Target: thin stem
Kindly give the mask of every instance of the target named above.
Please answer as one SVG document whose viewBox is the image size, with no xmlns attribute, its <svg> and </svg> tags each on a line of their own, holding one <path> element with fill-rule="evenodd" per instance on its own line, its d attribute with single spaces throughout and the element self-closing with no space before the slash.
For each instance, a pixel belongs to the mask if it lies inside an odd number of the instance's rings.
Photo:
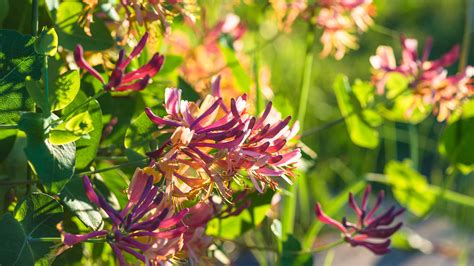
<svg viewBox="0 0 474 266">
<path fill-rule="evenodd" d="M 0 124 L 0 130 L 4 129 L 3 130 L 18 129 L 18 125 L 4 125 Z"/>
<path fill-rule="evenodd" d="M 96 156 L 95 159 L 97 160 L 101 160 L 118 161 L 126 161 L 129 159 L 125 156 Z"/>
<path fill-rule="evenodd" d="M 309 251 L 302 252 L 305 253 L 317 253 L 325 251 L 333 248 L 345 242 L 344 239 L 340 239 L 340 240 L 324 245 L 318 247 Z"/>
<path fill-rule="evenodd" d="M 305 136 L 313 134 L 318 132 L 324 130 L 328 129 L 342 122 L 351 115 L 355 113 L 352 113 L 347 116 L 338 118 L 334 120 L 324 124 L 321 126 L 312 128 L 305 131 L 301 134 L 301 137 L 305 137 Z"/>
<path fill-rule="evenodd" d="M 48 65 L 48 56 L 45 55 L 44 58 L 44 64 L 42 69 L 44 81 L 45 93 L 45 102 L 48 107 L 48 109 L 45 113 L 48 118 L 50 115 L 50 111 L 51 107 L 49 105 L 49 84 Z"/>
<path fill-rule="evenodd" d="M 464 34 L 463 38 L 462 49 L 460 58 L 459 69 L 460 72 L 464 70 L 467 64 L 470 48 L 471 41 L 471 37 L 474 33 L 474 26 L 473 28 L 474 20 L 474 0 L 466 0 L 466 8 L 465 19 Z"/>
<path fill-rule="evenodd" d="M 28 241 L 33 242 L 62 242 L 61 237 L 42 237 L 38 238 L 29 238 Z M 96 243 L 102 243 L 106 242 L 106 238 L 91 238 L 93 239 L 88 239 L 83 242 Z"/>
<path fill-rule="evenodd" d="M 79 177 L 81 177 L 85 175 L 90 175 L 108 171 L 121 168 L 123 167 L 134 166 L 138 166 L 142 164 L 148 160 L 149 159 L 144 159 L 137 161 L 129 162 L 121 164 L 106 168 L 96 170 L 92 171 L 88 171 L 79 173 L 74 176 Z"/>
<path fill-rule="evenodd" d="M 27 170 L 26 181 L 26 195 L 30 195 L 31 193 L 31 184 L 36 182 L 32 182 L 32 172 L 30 167 L 28 163 L 26 163 Z"/>
<path fill-rule="evenodd" d="M 375 32 L 382 34 L 395 39 L 399 39 L 401 34 L 400 33 L 396 31 L 381 25 L 375 23 L 369 28 Z"/>
<path fill-rule="evenodd" d="M 32 3 L 32 19 L 31 23 L 32 27 L 31 31 L 33 36 L 37 36 L 38 32 L 39 19 L 38 12 L 38 0 L 33 0 Z"/>
<path fill-rule="evenodd" d="M 254 54 L 254 62 L 253 66 L 254 78 L 255 85 L 256 101 L 256 114 L 260 114 L 260 113 L 263 109 L 263 99 L 259 79 L 259 57 L 258 48 Z M 256 36 L 255 41 L 257 48 L 259 47 L 258 43 L 258 39 Z"/>
<path fill-rule="evenodd" d="M 34 184 L 37 182 L 33 180 L 0 180 L 0 186 L 10 186 L 23 185 L 27 185 Z"/>
<path fill-rule="evenodd" d="M 310 24 L 308 24 L 308 32 L 307 37 L 305 63 L 303 72 L 301 92 L 300 96 L 298 113 L 297 114 L 297 118 L 300 124 L 301 129 L 303 129 L 305 115 L 306 115 L 307 104 L 309 95 L 311 79 L 313 66 L 315 42 L 314 43 L 315 36 L 314 27 Z"/>
<path fill-rule="evenodd" d="M 314 127 L 305 131 L 301 134 L 301 137 L 304 137 L 332 127 L 340 123 L 346 121 L 344 120 L 348 118 L 357 113 L 354 111 L 344 116 L 343 116 L 320 126 L 318 127 Z M 386 104 L 391 102 L 395 100 L 400 96 L 409 90 L 407 89 L 403 90 L 394 96 L 390 98 L 386 99 L 380 104 Z"/>
<path fill-rule="evenodd" d="M 413 124 L 409 124 L 409 129 L 410 151 L 410 155 L 412 163 L 413 169 L 417 170 L 419 166 L 419 139 L 417 126 Z"/>
</svg>

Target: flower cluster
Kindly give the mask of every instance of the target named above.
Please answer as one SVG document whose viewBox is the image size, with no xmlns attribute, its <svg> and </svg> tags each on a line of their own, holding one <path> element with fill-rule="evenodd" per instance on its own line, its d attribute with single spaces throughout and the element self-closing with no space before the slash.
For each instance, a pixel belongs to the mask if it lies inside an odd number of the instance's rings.
<svg viewBox="0 0 474 266">
<path fill-rule="evenodd" d="M 225 198 L 231 197 L 230 182 L 245 173 L 258 191 L 262 192 L 266 184 L 275 189 L 278 184 L 274 177 L 281 177 L 291 182 L 289 178 L 293 176 L 293 169 L 300 156 L 300 149 L 293 148 L 289 141 L 294 138 L 298 130 L 297 122 L 291 129 L 289 126 L 290 116 L 282 120 L 269 103 L 261 116 L 257 118 L 249 114 L 246 95 L 231 100 L 230 106 L 225 105 L 220 97 L 209 95 L 199 104 L 181 100 L 181 89 L 167 88 L 165 96 L 165 108 L 167 115 L 163 117 L 155 115 L 150 108 L 146 108 L 146 114 L 158 127 L 161 133 L 171 133 L 171 137 L 155 151 L 148 154 L 154 161 L 153 166 L 165 177 L 167 193 L 175 197 L 194 197 L 198 194 L 204 192 L 204 198 L 209 198 L 214 187 Z M 219 95 L 219 78 L 213 85 L 215 93 Z"/>
<path fill-rule="evenodd" d="M 196 17 L 195 15 L 199 10 L 198 6 L 195 0 L 173 0 L 169 1 L 163 0 L 151 0 L 147 1 L 129 0 L 121 0 L 120 3 L 126 14 L 126 24 L 128 25 L 129 31 L 132 29 L 132 24 L 136 23 L 140 26 L 145 26 L 147 27 L 155 22 L 159 22 L 160 25 L 165 34 L 169 34 L 171 31 L 171 25 L 173 18 L 179 15 L 183 17 L 184 21 L 192 25 L 196 22 Z"/>
<path fill-rule="evenodd" d="M 178 211 L 154 183 L 158 181 L 152 173 L 152 169 L 147 167 L 143 169 L 137 168 L 133 176 L 127 191 L 129 200 L 122 210 L 118 211 L 109 205 L 104 197 L 96 193 L 90 180 L 87 176 L 83 176 L 83 183 L 87 197 L 90 201 L 104 211 L 110 221 L 110 225 L 103 229 L 84 234 L 72 234 L 65 231 L 62 224 L 58 224 L 58 229 L 61 233 L 61 237 L 64 248 L 60 252 L 77 244 L 91 240 L 107 242 L 112 249 L 120 265 L 128 265 L 124 253 L 130 254 L 147 265 L 160 265 L 175 260 L 185 259 L 190 261 L 192 265 L 213 264 L 212 258 L 208 256 L 208 251 L 215 239 L 205 234 L 206 227 L 210 220 L 217 217 L 222 218 L 238 215 L 252 203 L 246 199 L 247 191 L 242 192 L 234 197 L 231 205 L 223 206 L 208 200 L 199 202 L 190 207 Z"/>
<path fill-rule="evenodd" d="M 103 197 L 95 192 L 88 177 L 84 176 L 83 181 L 87 197 L 93 203 L 101 208 L 107 215 L 111 223 L 111 229 L 95 231 L 87 234 L 77 235 L 65 232 L 60 225 L 58 228 L 62 234 L 62 242 L 69 247 L 93 238 L 103 237 L 112 249 L 121 265 L 126 265 L 123 252 L 129 253 L 145 263 L 155 263 L 168 260 L 174 256 L 182 247 L 183 241 L 183 235 L 186 231 L 187 227 L 183 222 L 183 218 L 188 214 L 189 210 L 185 209 L 177 211 L 170 205 L 159 190 L 157 186 L 153 185 L 154 180 L 152 176 L 147 175 L 143 170 L 137 168 L 128 190 L 129 201 L 125 207 L 120 211 L 113 209 L 106 201 Z"/>
<path fill-rule="evenodd" d="M 412 107 L 406 111 L 406 115 L 410 116 L 416 106 L 420 103 L 423 105 L 432 105 L 439 121 L 447 119 L 452 111 L 456 109 L 464 100 L 473 95 L 474 91 L 471 78 L 474 74 L 474 68 L 469 66 L 459 73 L 449 76 L 446 68 L 456 62 L 459 57 L 459 45 L 455 46 L 447 53 L 438 59 L 430 61 L 429 56 L 432 45 L 432 40 L 430 37 L 426 42 L 421 57 L 418 55 L 417 48 L 418 44 L 417 40 L 406 38 L 402 36 L 401 40 L 402 48 L 402 58 L 401 63 L 397 66 L 392 47 L 382 46 L 377 48 L 376 55 L 371 57 L 370 60 L 374 73 L 373 78 L 377 88 L 378 93 L 382 94 L 384 91 L 384 87 L 390 73 L 398 73 L 406 77 L 410 82 L 410 87 L 415 97 Z"/>
<path fill-rule="evenodd" d="M 317 16 L 317 25 L 323 29 L 323 33 L 320 40 L 323 45 L 322 57 L 326 57 L 331 54 L 334 54 L 335 58 L 338 60 L 342 59 L 347 49 L 358 49 L 357 37 L 353 33 L 358 30 L 364 33 L 373 22 L 372 18 L 375 14 L 375 8 L 371 0 L 319 0 L 321 8 Z"/>
<path fill-rule="evenodd" d="M 145 34 L 138 43 L 129 56 L 125 56 L 125 51 L 120 49 L 119 57 L 107 83 L 106 83 L 101 75 L 91 66 L 87 62 L 84 58 L 84 52 L 81 45 L 77 45 L 74 54 L 75 61 L 78 66 L 91 74 L 103 84 L 106 91 L 128 91 L 126 90 L 138 91 L 144 89 L 149 83 L 151 78 L 159 72 L 164 62 L 164 56 L 156 53 L 147 64 L 135 70 L 125 74 L 125 71 L 130 62 L 141 53 L 145 46 L 148 38 L 148 33 Z"/>
<path fill-rule="evenodd" d="M 276 18 L 279 24 L 279 28 L 287 32 L 291 31 L 291 27 L 294 22 L 297 18 L 299 16 L 306 10 L 308 5 L 307 0 L 297 0 L 293 1 L 281 0 L 272 0 L 268 2 L 270 2 L 273 9 L 274 9 Z"/>
<path fill-rule="evenodd" d="M 388 253 L 390 244 L 390 238 L 395 232 L 401 228 L 402 224 L 401 222 L 393 226 L 390 226 L 397 216 L 398 216 L 404 212 L 403 208 L 397 210 L 394 206 L 393 206 L 383 213 L 377 216 L 374 215 L 382 203 L 384 196 L 384 192 L 380 191 L 376 202 L 372 209 L 368 210 L 367 208 L 368 200 L 371 190 L 370 185 L 366 189 L 363 197 L 361 206 L 359 207 L 355 201 L 351 192 L 349 195 L 349 205 L 357 215 L 358 219 L 356 224 L 348 222 L 345 217 L 339 222 L 333 219 L 324 213 L 319 203 L 316 204 L 315 211 L 318 219 L 323 223 L 331 226 L 339 230 L 344 236 L 344 240 L 352 246 L 362 246 L 370 250 L 375 254 L 380 255 Z M 378 239 L 384 241 L 377 241 L 373 239 Z"/>
</svg>

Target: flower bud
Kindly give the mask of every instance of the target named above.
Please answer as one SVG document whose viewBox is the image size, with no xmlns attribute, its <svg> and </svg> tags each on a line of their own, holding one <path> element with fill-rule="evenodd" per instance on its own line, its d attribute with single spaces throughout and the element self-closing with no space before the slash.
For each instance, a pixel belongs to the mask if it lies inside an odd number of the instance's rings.
<svg viewBox="0 0 474 266">
<path fill-rule="evenodd" d="M 45 26 L 38 37 L 35 42 L 34 46 L 35 52 L 41 55 L 52 56 L 53 56 L 57 53 L 58 43 L 58 36 L 54 28 L 48 29 Z"/>
</svg>

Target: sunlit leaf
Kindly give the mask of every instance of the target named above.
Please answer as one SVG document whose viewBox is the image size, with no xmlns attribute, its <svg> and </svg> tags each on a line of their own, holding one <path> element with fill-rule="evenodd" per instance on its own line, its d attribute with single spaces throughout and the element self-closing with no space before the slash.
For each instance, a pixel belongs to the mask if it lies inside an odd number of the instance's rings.
<svg viewBox="0 0 474 266">
<path fill-rule="evenodd" d="M 412 168 L 409 161 L 400 162 L 390 161 L 385 168 L 385 174 L 387 177 L 387 181 L 391 184 L 394 195 L 398 202 L 408 209 L 409 211 L 418 216 L 423 216 L 429 211 L 435 202 L 436 198 L 436 194 L 430 189 L 425 177 Z"/>
<path fill-rule="evenodd" d="M 25 149 L 25 154 L 37 173 L 41 182 L 49 193 L 58 193 L 68 181 L 74 173 L 75 153 L 76 147 L 74 143 L 62 145 L 53 145 L 46 137 L 45 130 L 51 122 L 52 117 L 46 119 L 39 113 L 24 113 L 19 122 L 19 129 L 25 132 L 27 136 L 27 145 Z"/>
<path fill-rule="evenodd" d="M 469 172 L 474 170 L 474 154 L 472 150 L 474 146 L 474 101 L 469 101 L 463 105 L 461 113 L 453 116 L 449 119 L 448 124 L 442 135 L 439 149 L 441 154 L 443 154 L 452 163 L 465 172 Z"/>
<path fill-rule="evenodd" d="M 88 112 L 90 116 L 92 123 L 93 130 L 88 133 L 89 138 L 81 138 L 76 141 L 76 169 L 83 169 L 87 167 L 96 156 L 99 146 L 102 134 L 103 123 L 102 122 L 102 113 L 101 108 L 99 104 L 96 100 L 91 100 L 88 104 L 77 110 L 79 112 Z M 86 101 L 87 97 L 84 93 L 80 91 L 73 102 L 64 109 L 64 112 L 67 113 L 73 110 Z"/>
<path fill-rule="evenodd" d="M 57 11 L 57 18 L 55 27 L 58 33 L 60 45 L 70 50 L 73 50 L 77 44 L 81 44 L 85 50 L 104 50 L 112 47 L 114 42 L 109 31 L 102 20 L 94 15 L 94 23 L 91 23 L 91 36 L 87 35 L 77 22 L 85 5 L 80 2 L 68 1 L 61 3 Z"/>
<path fill-rule="evenodd" d="M 102 216 L 90 202 L 85 193 L 83 185 L 82 178 L 74 178 L 66 184 L 62 190 L 59 195 L 62 201 L 84 224 L 93 229 L 96 230 L 102 225 Z"/>
<path fill-rule="evenodd" d="M 49 100 L 52 110 L 53 111 L 60 110 L 64 108 L 72 102 L 76 96 L 79 91 L 80 87 L 80 78 L 78 70 L 71 70 L 61 75 L 55 80 L 50 89 L 51 89 L 49 96 Z"/>
<path fill-rule="evenodd" d="M 349 135 L 353 143 L 359 146 L 367 148 L 374 148 L 378 146 L 379 140 L 379 136 L 378 131 L 373 127 L 380 124 L 381 120 L 375 112 L 365 111 L 361 114 L 352 103 L 351 94 L 351 88 L 347 77 L 341 75 L 336 78 L 334 85 L 334 90 L 342 116 L 345 117 L 345 120 Z"/>
<path fill-rule="evenodd" d="M 223 54 L 226 61 L 226 66 L 230 68 L 237 85 L 241 92 L 248 92 L 252 83 L 252 80 L 240 63 L 236 55 L 234 50 L 225 45 L 219 45 L 220 49 Z"/>
<path fill-rule="evenodd" d="M 54 260 L 54 255 L 53 250 L 55 243 L 34 241 L 31 239 L 45 237 L 59 237 L 59 233 L 55 225 L 62 220 L 63 216 L 62 206 L 50 196 L 42 193 L 34 193 L 21 201 L 17 206 L 14 213 L 14 218 L 8 213 L 3 215 L 0 219 L 0 250 L 0 265 L 32 265 L 35 263 L 43 263 L 47 264 Z"/>
<path fill-rule="evenodd" d="M 420 123 L 422 121 L 431 113 L 431 106 L 422 104 L 421 102 L 415 102 L 415 98 L 412 91 L 408 87 L 408 80 L 400 74 L 394 73 L 389 75 L 386 85 L 387 94 L 386 95 L 387 99 L 392 99 L 385 104 L 380 106 L 380 112 L 386 119 L 398 122 L 406 122 L 414 124 Z"/>
<path fill-rule="evenodd" d="M 30 36 L 24 35 L 11 30 L 0 30 L 0 120 L 0 124 L 8 124 L 17 122 L 20 117 L 20 111 L 25 111 L 32 110 L 33 106 L 33 101 L 29 97 L 24 83 L 27 76 L 31 76 L 34 80 L 39 80 L 41 75 L 41 58 L 34 52 L 34 39 Z"/>
</svg>

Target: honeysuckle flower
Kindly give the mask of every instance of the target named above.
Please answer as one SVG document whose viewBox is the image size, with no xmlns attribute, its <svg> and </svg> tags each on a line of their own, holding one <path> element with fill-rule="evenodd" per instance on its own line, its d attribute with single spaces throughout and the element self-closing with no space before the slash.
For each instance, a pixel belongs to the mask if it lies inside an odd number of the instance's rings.
<svg viewBox="0 0 474 266">
<path fill-rule="evenodd" d="M 136 23 L 140 26 L 150 27 L 149 25 L 158 21 L 162 29 L 165 34 L 169 34 L 171 31 L 171 25 L 173 18 L 179 15 L 183 17 L 184 21 L 191 25 L 195 24 L 196 20 L 195 14 L 198 13 L 199 9 L 195 0 L 150 0 L 146 1 L 130 0 L 121 0 L 120 3 L 125 12 L 129 27 L 129 32 L 131 29 L 131 25 Z"/>
<path fill-rule="evenodd" d="M 343 234 L 344 240 L 354 247 L 361 246 L 366 248 L 378 255 L 382 255 L 389 252 L 390 238 L 395 232 L 401 228 L 402 222 L 396 224 L 391 226 L 396 217 L 404 212 L 404 208 L 398 209 L 393 206 L 381 214 L 374 215 L 382 203 L 384 196 L 384 192 L 380 191 L 375 204 L 371 209 L 367 209 L 368 200 L 371 190 L 370 184 L 366 189 L 360 207 L 356 202 L 351 192 L 349 195 L 349 205 L 354 211 L 358 218 L 356 223 L 348 222 L 345 217 L 339 222 L 328 216 L 324 213 L 319 203 L 316 204 L 315 211 L 317 218 L 323 223 L 331 226 L 337 229 Z"/>
<path fill-rule="evenodd" d="M 106 91 L 129 91 L 127 90 L 138 91 L 144 89 L 148 84 L 151 78 L 159 72 L 164 62 L 164 56 L 157 53 L 153 55 L 150 61 L 146 64 L 135 70 L 128 73 L 125 73 L 126 68 L 132 60 L 138 56 L 141 53 L 145 46 L 148 38 L 148 33 L 145 34 L 138 43 L 129 56 L 126 56 L 124 50 L 120 50 L 118 59 L 116 63 L 115 67 L 112 71 L 109 79 L 106 83 L 100 74 L 91 66 L 87 62 L 84 58 L 82 46 L 80 44 L 76 46 L 74 53 L 75 63 L 81 68 L 87 71 L 102 83 Z"/>
<path fill-rule="evenodd" d="M 67 246 L 72 246 L 90 239 L 100 237 L 105 237 L 104 239 L 110 246 L 114 252 L 120 265 L 126 265 L 126 261 L 124 257 L 123 252 L 129 253 L 142 262 L 154 264 L 169 260 L 172 256 L 182 248 L 183 235 L 186 230 L 186 226 L 182 221 L 188 212 L 188 208 L 175 213 L 174 207 L 169 207 L 158 187 L 153 185 L 154 177 L 146 174 L 143 170 L 137 169 L 135 172 L 128 190 L 128 194 L 129 200 L 122 210 L 118 211 L 113 208 L 106 202 L 105 198 L 95 192 L 93 188 L 92 184 L 87 176 L 83 176 L 83 182 L 86 194 L 89 200 L 94 204 L 101 208 L 107 215 L 110 220 L 111 228 L 95 231 L 87 234 L 77 235 L 71 234 L 64 231 L 61 226 L 58 226 L 62 236 L 62 242 Z"/>
<path fill-rule="evenodd" d="M 286 1 L 288 0 L 269 0 L 270 3 L 275 13 L 275 15 L 279 25 L 279 28 L 287 32 L 291 31 L 291 27 L 294 22 L 300 14 L 306 10 L 308 4 L 306 0 Z"/>
<path fill-rule="evenodd" d="M 240 176 L 242 172 L 246 173 L 258 191 L 262 192 L 265 184 L 275 189 L 278 184 L 274 177 L 281 177 L 290 182 L 289 177 L 293 177 L 292 171 L 300 156 L 300 151 L 292 147 L 289 142 L 297 134 L 297 122 L 291 129 L 288 125 L 290 118 L 281 119 L 269 103 L 261 117 L 257 118 L 249 114 L 246 95 L 231 100 L 230 106 L 224 106 L 221 98 L 209 95 L 198 105 L 194 103 L 181 100 L 181 89 L 167 88 L 165 94 L 165 108 L 167 115 L 163 117 L 156 116 L 148 107 L 145 111 L 150 120 L 156 124 L 162 133 L 171 133 L 171 137 L 155 151 L 148 154 L 155 160 L 153 164 L 163 175 L 167 181 L 167 190 L 171 195 L 179 197 L 192 196 L 204 192 L 206 199 L 210 196 L 214 186 L 225 199 L 231 197 L 231 191 L 228 186 L 230 181 Z M 219 94 L 218 88 L 214 91 Z"/>
<path fill-rule="evenodd" d="M 368 27 L 373 24 L 372 16 L 375 14 L 375 9 L 372 3 L 372 0 L 322 0 L 318 3 L 321 7 L 316 18 L 317 25 L 323 29 L 323 33 L 320 40 L 323 45 L 323 50 L 321 53 L 321 57 L 326 57 L 331 54 L 334 54 L 335 58 L 338 60 L 342 59 L 348 49 L 358 49 L 357 39 L 354 33 L 358 30 L 363 32 L 367 31 Z"/>
<path fill-rule="evenodd" d="M 373 68 L 373 79 L 376 85 L 378 94 L 383 94 L 386 81 L 391 73 L 398 73 L 406 77 L 410 82 L 409 86 L 414 96 L 414 104 L 405 112 L 409 117 L 419 102 L 423 105 L 434 105 L 433 109 L 439 121 L 442 121 L 449 117 L 449 114 L 459 106 L 462 102 L 473 94 L 472 77 L 474 75 L 472 66 L 468 66 L 461 72 L 452 76 L 448 76 L 447 67 L 455 63 L 459 57 L 460 46 L 456 45 L 448 52 L 438 59 L 430 61 L 429 56 L 432 46 L 432 39 L 428 38 L 423 49 L 421 57 L 418 54 L 417 48 L 418 44 L 417 40 L 406 38 L 402 36 L 401 40 L 402 48 L 402 60 L 398 66 L 392 48 L 387 46 L 380 46 L 377 48 L 376 55 L 371 57 L 370 61 Z"/>
</svg>

